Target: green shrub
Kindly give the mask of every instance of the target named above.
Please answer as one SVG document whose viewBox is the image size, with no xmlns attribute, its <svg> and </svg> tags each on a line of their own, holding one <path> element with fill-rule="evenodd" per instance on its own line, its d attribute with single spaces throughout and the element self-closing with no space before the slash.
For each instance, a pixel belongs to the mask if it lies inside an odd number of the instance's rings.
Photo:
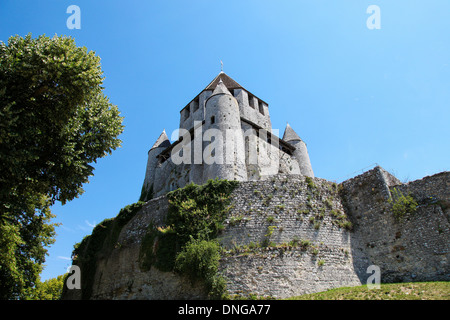
<svg viewBox="0 0 450 320">
<path fill-rule="evenodd" d="M 333 201 L 331 197 L 329 197 L 324 201 L 326 206 L 330 209 L 333 207 Z"/>
<path fill-rule="evenodd" d="M 418 204 L 412 196 L 410 195 L 405 196 L 401 191 L 394 187 L 391 193 L 392 195 L 388 201 L 391 205 L 393 214 L 395 218 L 399 221 L 408 213 L 415 213 L 417 209 Z"/>
<path fill-rule="evenodd" d="M 175 271 L 188 276 L 191 282 L 202 281 L 209 293 L 209 296 L 214 299 L 225 298 L 226 290 L 226 281 L 222 276 L 218 274 L 219 262 L 221 256 L 220 251 L 221 249 L 219 243 L 215 240 L 203 240 L 191 238 L 191 239 L 177 255 L 175 263 Z"/>
<path fill-rule="evenodd" d="M 275 229 L 277 229 L 277 226 L 269 226 L 268 229 L 267 233 L 264 235 L 267 237 L 271 237 Z"/>
<path fill-rule="evenodd" d="M 142 242 L 139 257 L 141 270 L 148 270 L 152 265 L 162 271 L 174 271 L 187 276 L 193 281 L 203 281 L 211 297 L 220 297 L 225 291 L 225 281 L 217 273 L 220 254 L 220 247 L 216 239 L 217 235 L 223 228 L 223 222 L 230 207 L 230 194 L 238 184 L 238 181 L 216 180 L 208 180 L 205 185 L 199 186 L 194 184 L 190 184 L 167 194 L 169 202 L 169 209 L 165 228 L 150 225 Z M 234 222 L 242 220 L 238 216 Z"/>
<path fill-rule="evenodd" d="M 226 216 L 227 210 L 229 203 L 229 196 L 239 182 L 235 181 L 217 180 L 209 180 L 206 185 L 199 186 L 194 184 L 190 184 L 183 188 L 168 193 L 169 205 L 169 212 L 167 218 L 167 223 L 172 227 L 183 245 L 192 237 L 197 238 L 212 239 L 216 237 L 219 231 L 223 228 L 222 224 Z"/>
<path fill-rule="evenodd" d="M 175 270 L 183 274 L 188 275 L 190 279 L 193 283 L 200 280 L 204 280 L 210 284 L 218 269 L 220 256 L 219 250 L 220 246 L 216 240 L 201 240 L 192 238 L 177 255 L 175 265 Z"/>
<path fill-rule="evenodd" d="M 346 220 L 341 222 L 340 221 L 339 226 L 347 230 L 352 230 L 353 226 L 353 225 L 350 221 Z"/>
<path fill-rule="evenodd" d="M 311 241 L 309 240 L 304 240 L 304 239 L 300 241 L 301 246 L 305 248 L 307 248 L 311 245 Z"/>
<path fill-rule="evenodd" d="M 317 188 L 316 187 L 316 186 L 312 178 L 310 177 L 305 177 L 305 181 L 307 184 L 308 188 L 313 189 Z"/>
</svg>

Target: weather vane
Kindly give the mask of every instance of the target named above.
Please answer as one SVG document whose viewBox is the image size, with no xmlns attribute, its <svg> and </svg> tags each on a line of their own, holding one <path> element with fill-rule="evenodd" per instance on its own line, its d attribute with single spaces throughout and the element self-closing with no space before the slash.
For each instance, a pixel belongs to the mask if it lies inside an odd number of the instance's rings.
<svg viewBox="0 0 450 320">
<path fill-rule="evenodd" d="M 221 72 L 223 72 L 223 64 L 222 60 L 220 61 L 221 65 Z"/>
</svg>

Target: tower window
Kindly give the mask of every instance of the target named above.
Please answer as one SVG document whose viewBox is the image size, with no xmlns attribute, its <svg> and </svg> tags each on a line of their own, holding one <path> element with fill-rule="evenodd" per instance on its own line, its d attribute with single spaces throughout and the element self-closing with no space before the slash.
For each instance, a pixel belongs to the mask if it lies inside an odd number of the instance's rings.
<svg viewBox="0 0 450 320">
<path fill-rule="evenodd" d="M 249 107 L 250 106 L 252 108 L 254 108 L 254 100 L 252 95 L 250 94 L 248 94 Z"/>
<path fill-rule="evenodd" d="M 212 116 L 210 120 L 211 120 L 211 124 L 214 124 L 215 122 L 215 116 Z"/>
<path fill-rule="evenodd" d="M 188 105 L 185 109 L 184 114 L 184 120 L 187 120 L 189 118 L 190 114 L 190 108 Z"/>
<path fill-rule="evenodd" d="M 263 115 L 264 115 L 264 107 L 262 102 L 258 101 L 259 108 L 259 112 Z"/>
<path fill-rule="evenodd" d="M 193 112 L 197 111 L 199 108 L 199 99 L 198 97 L 194 99 L 193 104 Z"/>
</svg>

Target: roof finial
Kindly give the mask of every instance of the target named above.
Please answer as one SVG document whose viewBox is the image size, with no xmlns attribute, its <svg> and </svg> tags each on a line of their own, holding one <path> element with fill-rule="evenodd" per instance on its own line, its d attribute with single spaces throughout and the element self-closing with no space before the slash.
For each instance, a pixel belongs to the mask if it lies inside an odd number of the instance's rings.
<svg viewBox="0 0 450 320">
<path fill-rule="evenodd" d="M 223 64 L 222 60 L 220 61 L 221 65 L 221 73 L 223 73 Z"/>
</svg>

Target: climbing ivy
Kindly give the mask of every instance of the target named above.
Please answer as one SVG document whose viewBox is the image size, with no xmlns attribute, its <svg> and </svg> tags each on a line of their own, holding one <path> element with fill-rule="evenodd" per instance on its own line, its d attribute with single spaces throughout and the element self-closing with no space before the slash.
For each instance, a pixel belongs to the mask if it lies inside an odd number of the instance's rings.
<svg viewBox="0 0 450 320">
<path fill-rule="evenodd" d="M 168 193 L 169 208 L 165 228 L 157 227 L 153 224 L 149 225 L 147 232 L 143 239 L 139 256 L 141 270 L 146 271 L 153 266 L 162 271 L 174 271 L 189 277 L 192 282 L 202 280 L 210 293 L 214 292 L 214 296 L 220 295 L 224 288 L 224 280 L 217 276 L 218 264 L 220 256 L 220 247 L 216 239 L 220 231 L 224 228 L 222 224 L 226 217 L 229 208 L 231 191 L 238 185 L 238 181 L 219 180 L 210 180 L 204 185 L 196 185 L 192 183 L 184 187 Z"/>
</svg>

